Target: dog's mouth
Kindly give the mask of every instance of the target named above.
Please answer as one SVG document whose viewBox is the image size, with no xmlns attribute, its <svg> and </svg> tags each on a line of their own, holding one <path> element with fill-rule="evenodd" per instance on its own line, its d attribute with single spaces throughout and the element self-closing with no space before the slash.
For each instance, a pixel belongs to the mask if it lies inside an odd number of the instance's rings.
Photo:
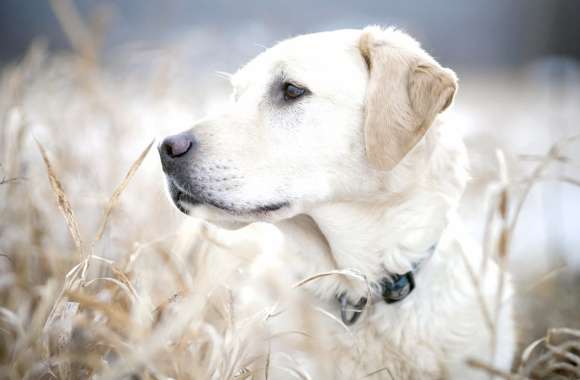
<svg viewBox="0 0 580 380">
<path fill-rule="evenodd" d="M 237 207 L 231 203 L 207 197 L 201 194 L 194 194 L 185 190 L 172 179 L 168 177 L 168 186 L 170 195 L 175 206 L 184 214 L 189 215 L 193 208 L 203 206 L 209 206 L 226 212 L 234 216 L 253 215 L 266 215 L 291 206 L 288 201 L 259 204 L 252 207 Z"/>
<path fill-rule="evenodd" d="M 171 197 L 176 207 L 184 214 L 189 215 L 189 209 L 197 205 L 201 205 L 202 202 L 189 194 L 179 189 L 175 184 L 170 181 L 169 185 Z"/>
</svg>

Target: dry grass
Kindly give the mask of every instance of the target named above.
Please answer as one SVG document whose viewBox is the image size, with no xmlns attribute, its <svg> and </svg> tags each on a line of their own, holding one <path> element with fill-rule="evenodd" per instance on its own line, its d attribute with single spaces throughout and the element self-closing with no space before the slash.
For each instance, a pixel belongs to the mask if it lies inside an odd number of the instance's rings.
<svg viewBox="0 0 580 380">
<path fill-rule="evenodd" d="M 306 370 L 287 353 L 272 349 L 280 337 L 301 336 L 300 344 L 316 354 L 316 328 L 313 315 L 323 311 L 296 308 L 305 328 L 300 331 L 271 331 L 263 326 L 283 312 L 275 302 L 260 308 L 254 316 L 238 316 L 235 307 L 235 289 L 230 286 L 240 276 L 238 268 L 251 257 L 256 245 L 246 237 L 194 221 L 186 221 L 166 204 L 158 161 L 147 156 L 153 131 L 170 127 L 168 120 L 189 120 L 190 99 L 161 80 L 165 65 L 144 85 L 139 81 L 115 78 L 100 67 L 98 49 L 103 22 L 96 21 L 92 29 L 84 25 L 68 1 L 53 1 L 54 8 L 78 52 L 67 56 L 49 56 L 41 43 L 32 47 L 24 60 L 2 70 L 0 83 L 0 379 L 140 378 L 145 379 L 229 379 L 268 378 L 272 368 L 277 366 L 298 378 L 312 378 L 312 371 L 321 375 L 329 371 L 328 361 L 320 360 L 320 368 Z M 529 176 L 511 173 L 502 153 L 498 153 L 498 177 L 488 185 L 490 196 L 484 241 L 485 253 L 506 267 L 518 219 L 532 187 L 547 178 L 579 186 L 579 180 L 569 176 L 550 177 L 552 166 L 580 164 L 567 154 L 577 141 L 570 138 L 555 145 L 545 156 L 525 156 L 536 165 Z M 580 379 L 580 330 L 555 328 L 526 348 L 514 373 L 505 373 L 475 360 L 470 364 L 502 379 Z M 480 303 L 491 332 L 495 331 L 496 311 L 505 300 L 500 289 L 495 307 Z M 292 300 L 292 290 L 278 289 L 273 279 L 274 298 Z M 259 341 L 267 348 L 265 356 L 251 351 L 249 342 Z M 321 274 L 296 285 L 330 275 L 357 275 L 347 271 Z M 472 282 L 477 289 L 481 271 L 471 268 Z M 254 235 L 269 236 L 267 227 L 256 227 Z M 525 292 L 543 285 L 543 277 Z M 337 318 L 328 315 L 332 323 L 342 324 Z"/>
<path fill-rule="evenodd" d="M 487 216 L 483 244 L 485 257 L 497 259 L 501 267 L 507 269 L 506 263 L 510 250 L 510 243 L 526 200 L 533 187 L 549 174 L 550 166 L 562 162 L 572 165 L 576 164 L 574 160 L 566 156 L 566 152 L 574 148 L 580 136 L 574 136 L 558 142 L 552 146 L 545 156 L 535 157 L 537 162 L 529 175 L 518 178 L 510 178 L 503 153 L 497 152 L 499 177 L 496 183 L 490 184 L 489 212 Z M 580 379 L 580 330 L 561 328 L 549 329 L 545 336 L 526 346 L 518 360 L 518 367 L 514 373 L 504 372 L 477 360 L 469 360 L 470 365 L 487 372 L 492 376 L 508 379 Z M 488 307 L 483 301 L 479 302 L 489 327 L 495 337 L 491 347 L 496 347 L 497 338 L 496 329 L 498 313 L 506 299 L 502 289 L 505 279 L 505 271 L 502 271 L 495 306 L 496 315 L 492 316 Z M 475 271 L 467 265 L 475 288 L 479 290 L 479 278 Z M 555 179 L 577 186 L 580 184 L 577 180 L 566 177 L 556 177 Z M 527 292 L 544 285 L 544 279 L 540 278 Z M 485 274 L 485 264 L 488 260 L 484 260 L 479 276 Z M 514 296 L 509 296 L 507 300 L 512 300 Z"/>
</svg>

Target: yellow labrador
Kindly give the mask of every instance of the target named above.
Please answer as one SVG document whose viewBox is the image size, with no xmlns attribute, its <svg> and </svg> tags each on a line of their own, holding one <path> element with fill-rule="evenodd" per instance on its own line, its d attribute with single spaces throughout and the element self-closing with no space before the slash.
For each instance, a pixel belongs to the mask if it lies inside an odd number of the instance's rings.
<svg viewBox="0 0 580 380">
<path fill-rule="evenodd" d="M 306 284 L 309 300 L 346 326 L 359 343 L 356 351 L 342 338 L 329 334 L 327 346 L 334 356 L 328 357 L 333 378 L 359 378 L 375 371 L 375 378 L 445 379 L 475 379 L 484 376 L 466 365 L 466 358 L 478 358 L 502 369 L 509 369 L 515 346 L 511 304 L 505 301 L 498 312 L 495 340 L 482 309 L 494 318 L 499 268 L 491 262 L 476 291 L 468 271 L 478 272 L 483 258 L 479 249 L 465 238 L 454 212 L 467 180 L 467 161 L 464 146 L 454 127 L 441 121 L 440 114 L 450 106 L 457 89 L 456 74 L 438 63 L 412 38 L 399 30 L 370 27 L 360 30 L 344 30 L 299 36 L 282 42 L 259 55 L 232 76 L 233 95 L 230 103 L 221 113 L 200 121 L 190 130 L 168 137 L 158 146 L 169 191 L 176 206 L 185 213 L 226 225 L 242 225 L 259 221 L 273 222 L 285 238 L 281 264 L 271 267 L 298 281 L 321 272 L 348 270 L 363 281 L 353 281 L 351 276 L 328 276 Z M 508 296 L 511 290 L 508 280 L 504 292 Z M 307 353 L 297 360 L 308 360 Z"/>
</svg>

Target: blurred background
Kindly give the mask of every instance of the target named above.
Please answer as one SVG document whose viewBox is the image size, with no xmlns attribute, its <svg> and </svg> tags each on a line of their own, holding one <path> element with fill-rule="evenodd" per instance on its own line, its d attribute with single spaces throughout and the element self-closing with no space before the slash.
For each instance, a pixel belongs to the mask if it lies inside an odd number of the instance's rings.
<svg viewBox="0 0 580 380">
<path fill-rule="evenodd" d="M 460 210 L 476 238 L 485 239 L 485 225 L 499 177 L 498 151 L 505 156 L 508 180 L 514 183 L 512 199 L 515 205 L 526 193 L 526 182 L 555 143 L 580 133 L 580 1 L 571 0 L 412 1 L 256 1 L 124 0 L 34 1 L 2 0 L 0 4 L 0 121 L 0 178 L 11 183 L 1 188 L 0 252 L 44 248 L 57 252 L 70 245 L 64 223 L 59 220 L 34 138 L 46 145 L 75 210 L 82 231 L 95 231 L 102 205 L 136 157 L 152 138 L 183 129 L 227 100 L 229 83 L 218 72 L 231 72 L 273 43 L 298 34 L 376 24 L 400 27 L 415 37 L 440 63 L 457 71 L 461 87 L 453 110 L 448 116 L 468 143 L 473 177 Z M 553 152 L 554 160 L 537 171 L 511 240 L 509 264 L 520 293 L 518 302 L 528 337 L 542 335 L 547 327 L 580 327 L 580 145 L 572 141 Z M 173 232 L 184 218 L 171 208 L 164 195 L 161 172 L 153 151 L 128 189 L 99 250 L 103 256 L 112 257 L 139 242 L 151 241 Z"/>
<path fill-rule="evenodd" d="M 211 42 L 218 43 L 213 50 L 219 61 L 212 57 L 200 61 L 198 53 L 205 48 L 189 44 L 190 63 L 196 66 L 223 66 L 222 70 L 233 70 L 260 50 L 260 46 L 269 46 L 275 42 L 294 35 L 334 29 L 355 28 L 371 24 L 394 25 L 409 31 L 440 59 L 461 71 L 484 71 L 520 69 L 524 66 L 553 57 L 572 60 L 580 56 L 580 44 L 576 41 L 580 33 L 580 5 L 575 0 L 516 0 L 508 2 L 499 0 L 481 1 L 469 4 L 459 0 L 452 0 L 441 6 L 426 0 L 415 1 L 411 4 L 398 1 L 361 1 L 355 5 L 348 1 L 320 1 L 315 4 L 306 0 L 232 3 L 228 1 L 201 1 L 169 0 L 161 6 L 157 1 L 143 0 L 109 1 L 103 0 L 80 0 L 74 2 L 82 15 L 89 18 L 92 11 L 105 9 L 109 16 L 105 48 L 109 52 L 129 44 L 151 49 L 195 42 L 195 36 L 211 37 Z M 16 0 L 3 0 L 0 16 L 0 32 L 2 36 L 1 60 L 6 62 L 22 56 L 34 38 L 42 36 L 48 39 L 52 50 L 67 50 L 70 45 L 48 1 L 30 3 Z"/>
</svg>

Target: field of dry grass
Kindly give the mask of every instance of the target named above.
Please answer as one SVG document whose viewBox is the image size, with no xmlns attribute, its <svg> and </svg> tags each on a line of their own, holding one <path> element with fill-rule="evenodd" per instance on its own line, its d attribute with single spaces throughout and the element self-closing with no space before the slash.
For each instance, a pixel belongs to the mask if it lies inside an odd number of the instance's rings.
<svg viewBox="0 0 580 380">
<path fill-rule="evenodd" d="M 169 74 L 172 65 L 162 62 L 142 75 L 121 75 L 100 63 L 94 41 L 77 30 L 68 33 L 85 38 L 73 42 L 75 53 L 50 55 L 42 43 L 35 44 L 23 60 L 3 68 L 0 79 L 0 379 L 69 379 L 88 378 L 111 379 L 224 379 L 267 378 L 270 365 L 284 362 L 287 370 L 298 378 L 312 377 L 283 351 L 256 358 L 246 342 L 259 340 L 268 345 L 271 339 L 263 325 L 271 316 L 268 311 L 240 321 L 232 307 L 238 269 L 259 239 L 268 237 L 268 227 L 260 226 L 245 235 L 226 231 L 181 216 L 167 201 L 153 141 L 159 134 L 182 129 L 212 107 L 212 98 L 225 92 L 218 86 L 194 94 L 181 77 L 178 86 Z M 478 361 L 471 364 L 505 379 L 580 379 L 580 280 L 567 258 L 550 258 L 544 266 L 536 256 L 526 258 L 519 242 L 532 238 L 518 229 L 535 218 L 524 210 L 536 187 L 546 181 L 565 183 L 577 191 L 580 184 L 578 152 L 580 142 L 577 138 L 540 139 L 550 150 L 519 151 L 509 144 L 509 134 L 495 131 L 487 141 L 481 129 L 466 138 L 474 158 L 474 179 L 466 197 L 466 216 L 477 220 L 472 227 L 480 232 L 485 250 L 513 271 L 519 288 L 518 312 L 525 328 L 522 337 L 522 359 L 513 374 L 501 373 Z M 467 105 L 481 105 L 477 89 L 466 87 Z M 528 259 L 533 270 L 516 271 Z M 459 102 L 459 110 L 468 115 L 471 109 Z M 288 290 L 279 290 L 278 297 L 288 297 Z M 300 310 L 305 321 L 312 311 Z M 80 28 L 69 21 L 65 28 Z M 260 374 L 251 372 L 249 368 L 260 368 Z M 70 18 L 63 9 L 60 16 Z"/>
</svg>

